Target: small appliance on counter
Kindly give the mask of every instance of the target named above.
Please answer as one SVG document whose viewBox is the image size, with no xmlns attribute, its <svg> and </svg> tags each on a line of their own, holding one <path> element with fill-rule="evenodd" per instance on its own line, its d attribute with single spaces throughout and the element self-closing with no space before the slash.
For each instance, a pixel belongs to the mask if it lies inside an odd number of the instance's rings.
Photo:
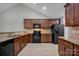
<svg viewBox="0 0 79 59">
<path fill-rule="evenodd" d="M 58 36 L 64 36 L 64 25 L 62 24 L 55 24 L 51 26 L 51 29 L 52 41 L 55 45 L 56 44 L 58 43 Z"/>
</svg>

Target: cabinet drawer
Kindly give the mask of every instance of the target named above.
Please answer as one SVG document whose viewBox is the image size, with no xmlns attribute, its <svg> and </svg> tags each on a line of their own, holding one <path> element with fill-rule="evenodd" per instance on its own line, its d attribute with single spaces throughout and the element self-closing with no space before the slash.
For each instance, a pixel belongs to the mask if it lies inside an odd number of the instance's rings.
<svg viewBox="0 0 79 59">
<path fill-rule="evenodd" d="M 69 47 L 73 49 L 73 43 L 72 43 L 68 41 L 64 41 L 64 44 Z"/>
</svg>

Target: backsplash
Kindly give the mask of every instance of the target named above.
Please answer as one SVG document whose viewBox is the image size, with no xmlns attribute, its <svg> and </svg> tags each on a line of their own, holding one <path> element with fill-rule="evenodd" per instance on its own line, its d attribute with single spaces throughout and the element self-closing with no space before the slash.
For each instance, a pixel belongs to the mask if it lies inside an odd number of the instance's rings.
<svg viewBox="0 0 79 59">
<path fill-rule="evenodd" d="M 65 38 L 78 38 L 79 40 L 79 27 L 65 27 Z"/>
<path fill-rule="evenodd" d="M 4 32 L 0 33 L 0 37 L 8 37 L 16 35 L 21 35 L 27 32 L 25 31 L 21 31 L 17 32 Z"/>
<path fill-rule="evenodd" d="M 65 39 L 68 39 L 68 37 L 71 37 L 70 33 L 71 35 L 70 28 L 68 27 L 64 27 L 64 35 Z"/>
<path fill-rule="evenodd" d="M 40 30 L 42 34 L 47 34 L 45 33 L 50 34 L 51 32 L 51 30 L 50 29 L 25 29 L 25 31 L 29 33 L 33 33 L 34 30 L 40 31 L 38 30 Z"/>
<path fill-rule="evenodd" d="M 0 33 L 0 37 L 8 37 L 16 35 L 25 34 L 29 34 L 34 33 L 32 32 L 36 29 L 26 29 L 28 30 L 14 32 L 4 32 Z M 37 29 L 40 30 L 42 34 L 50 34 L 51 33 L 50 29 Z"/>
<path fill-rule="evenodd" d="M 73 27 L 72 26 L 71 31 L 72 38 L 79 38 L 79 27 Z"/>
<path fill-rule="evenodd" d="M 4 32 L 6 33 L 0 33 L 0 37 L 8 37 L 8 32 Z"/>
</svg>

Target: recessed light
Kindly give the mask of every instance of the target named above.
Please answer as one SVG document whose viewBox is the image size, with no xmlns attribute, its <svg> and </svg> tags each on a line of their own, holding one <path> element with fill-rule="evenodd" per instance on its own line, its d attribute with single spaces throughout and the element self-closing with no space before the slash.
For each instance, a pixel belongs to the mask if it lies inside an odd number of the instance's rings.
<svg viewBox="0 0 79 59">
<path fill-rule="evenodd" d="M 44 11 L 45 10 L 48 8 L 45 6 L 42 7 Z"/>
<path fill-rule="evenodd" d="M 33 3 L 33 5 L 36 5 L 36 3 Z"/>
</svg>

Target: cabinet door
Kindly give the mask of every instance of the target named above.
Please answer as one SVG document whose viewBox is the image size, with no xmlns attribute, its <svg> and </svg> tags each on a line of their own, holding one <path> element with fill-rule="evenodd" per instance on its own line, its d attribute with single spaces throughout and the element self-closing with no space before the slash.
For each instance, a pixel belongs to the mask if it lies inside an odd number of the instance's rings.
<svg viewBox="0 0 79 59">
<path fill-rule="evenodd" d="M 67 8 L 65 8 L 65 25 L 68 26 L 69 26 L 69 24 L 68 13 Z"/>
<path fill-rule="evenodd" d="M 52 38 L 50 34 L 46 34 L 45 38 L 46 36 L 46 42 L 48 43 L 52 43 Z"/>
<path fill-rule="evenodd" d="M 75 7 L 75 18 L 79 18 L 79 3 L 74 3 Z"/>
<path fill-rule="evenodd" d="M 75 25 L 77 25 L 78 27 L 79 23 L 79 3 L 75 3 L 74 6 L 75 4 Z"/>
<path fill-rule="evenodd" d="M 46 39 L 44 38 L 46 38 L 44 34 L 41 34 L 41 41 L 42 43 L 46 43 Z"/>
<path fill-rule="evenodd" d="M 74 45 L 74 54 L 75 56 L 79 56 L 79 45 Z"/>
<path fill-rule="evenodd" d="M 49 20 L 40 20 L 41 26 L 41 28 L 49 28 L 50 25 Z"/>
<path fill-rule="evenodd" d="M 21 36 L 20 40 L 21 38 L 21 49 L 23 49 L 26 44 L 29 43 L 29 39 L 28 39 L 27 35 L 23 35 L 25 36 Z"/>
<path fill-rule="evenodd" d="M 32 20 L 24 20 L 24 28 L 31 29 L 29 28 L 33 28 L 33 24 Z"/>
<path fill-rule="evenodd" d="M 51 43 L 52 42 L 51 35 L 49 34 L 42 34 L 41 37 L 41 42 L 44 43 Z"/>
<path fill-rule="evenodd" d="M 60 56 L 64 56 L 65 54 L 63 41 L 60 39 L 58 41 L 58 51 Z"/>
<path fill-rule="evenodd" d="M 14 55 L 16 55 L 20 52 L 21 48 L 20 43 L 21 42 L 19 37 L 17 38 L 15 38 L 14 41 Z"/>
<path fill-rule="evenodd" d="M 43 43 L 47 43 L 47 35 L 45 34 L 41 34 L 41 42 Z"/>
<path fill-rule="evenodd" d="M 30 41 L 28 35 L 29 34 L 26 35 L 24 41 L 25 39 L 25 44 L 30 43 Z"/>
<path fill-rule="evenodd" d="M 22 50 L 25 45 L 25 37 L 23 36 L 20 37 L 21 41 L 21 48 Z"/>
<path fill-rule="evenodd" d="M 73 56 L 73 49 L 68 46 L 64 45 L 65 56 Z"/>
<path fill-rule="evenodd" d="M 28 42 L 32 43 L 32 37 L 33 35 L 32 34 L 28 34 L 28 39 L 27 37 Z"/>
<path fill-rule="evenodd" d="M 65 7 L 65 13 L 66 21 L 65 19 L 66 25 L 67 26 L 73 26 L 74 24 L 74 4 L 69 4 L 69 5 Z"/>
</svg>

